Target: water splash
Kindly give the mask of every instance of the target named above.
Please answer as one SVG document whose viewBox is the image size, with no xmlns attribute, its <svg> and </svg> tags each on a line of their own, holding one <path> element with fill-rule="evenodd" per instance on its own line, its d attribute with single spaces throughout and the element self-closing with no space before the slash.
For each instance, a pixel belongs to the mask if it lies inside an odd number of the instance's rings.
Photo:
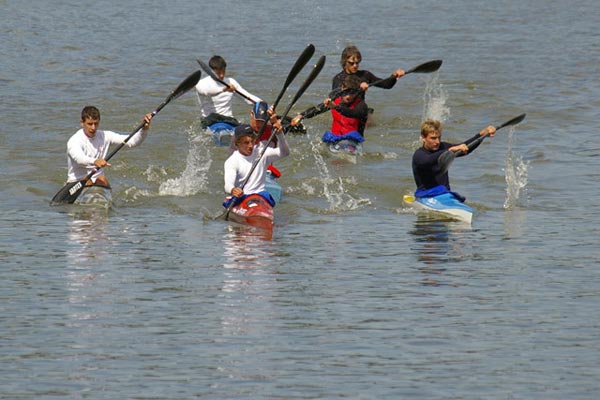
<svg viewBox="0 0 600 400">
<path fill-rule="evenodd" d="M 193 195 L 204 190 L 208 187 L 208 174 L 212 161 L 210 150 L 210 141 L 213 139 L 208 135 L 194 135 L 192 127 L 190 127 L 187 132 L 189 137 L 190 146 L 186 161 L 186 166 L 180 177 L 169 179 L 161 184 L 159 190 L 159 195 L 165 195 L 186 196 Z"/>
<path fill-rule="evenodd" d="M 508 149 L 505 161 L 505 180 L 507 184 L 506 193 L 506 198 L 504 204 L 504 209 L 512 209 L 524 203 L 523 194 L 526 193 L 526 188 L 528 181 L 528 163 L 524 162 L 521 156 L 514 154 L 513 150 L 514 138 L 514 127 L 511 127 L 508 135 Z"/>
<path fill-rule="evenodd" d="M 334 178 L 330 172 L 326 162 L 321 153 L 322 144 L 320 140 L 311 142 L 312 152 L 315 159 L 315 166 L 317 167 L 320 181 L 323 185 L 323 194 L 328 202 L 330 211 L 353 210 L 360 208 L 362 206 L 372 204 L 369 198 L 356 198 L 349 194 L 345 184 L 356 184 L 356 177 L 344 178 L 340 177 Z"/>
<path fill-rule="evenodd" d="M 448 94 L 444 87 L 439 80 L 439 73 L 435 72 L 427 83 L 423 96 L 424 107 L 422 116 L 422 120 L 431 119 L 439 120 L 439 121 L 444 122 L 450 117 L 450 110 L 446 104 L 448 98 Z"/>
</svg>

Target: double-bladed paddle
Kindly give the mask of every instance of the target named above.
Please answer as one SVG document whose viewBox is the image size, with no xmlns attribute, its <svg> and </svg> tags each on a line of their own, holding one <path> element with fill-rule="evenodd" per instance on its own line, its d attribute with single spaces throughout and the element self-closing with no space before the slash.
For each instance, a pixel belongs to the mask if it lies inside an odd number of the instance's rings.
<svg viewBox="0 0 600 400">
<path fill-rule="evenodd" d="M 74 203 L 80 194 L 86 183 L 92 176 L 100 170 L 100 168 L 96 167 L 83 179 L 79 181 L 68 183 L 58 191 L 51 201 L 51 205 L 66 204 L 70 204 Z M 197 84 L 201 76 L 201 71 L 199 70 L 190 75 L 166 98 L 164 102 L 157 107 L 151 114 L 154 116 L 171 101 L 179 97 L 192 88 Z M 107 161 L 111 159 L 139 130 L 143 128 L 144 123 L 142 122 L 132 131 L 130 135 L 111 152 L 105 159 Z"/>
<path fill-rule="evenodd" d="M 416 66 L 405 71 L 405 75 L 412 73 L 431 73 L 437 71 L 441 67 L 443 60 L 432 60 Z M 337 88 L 330 93 L 329 97 L 333 99 L 338 97 L 344 93 L 341 88 Z M 389 79 L 395 75 L 390 75 L 390 77 L 378 80 L 368 84 L 368 88 L 369 87 L 375 86 Z"/>
<path fill-rule="evenodd" d="M 283 96 L 288 87 L 298 74 L 308 62 L 315 52 L 315 48 L 313 44 L 309 44 L 303 51 L 290 71 L 282 89 L 279 94 L 272 106 L 273 110 L 275 110 L 279 102 Z M 264 131 L 265 123 L 263 127 L 262 131 Z"/>
<path fill-rule="evenodd" d="M 321 56 L 304 82 L 301 86 L 281 117 L 281 121 L 286 117 L 292 107 L 302 95 L 318 75 L 322 69 L 326 60 L 326 56 Z M 314 47 L 311 43 L 304 51 L 292 69 L 283 89 L 274 104 L 273 110 L 293 79 L 289 79 L 293 72 L 293 77 L 295 77 L 313 55 L 314 51 Z M 273 130 L 269 139 L 256 160 L 254 162 L 245 181 L 241 184 L 240 188 L 243 189 L 262 158 L 271 141 L 275 135 L 275 130 Z M 236 203 L 233 200 L 223 215 L 225 220 L 227 220 L 232 207 Z M 268 121 L 265 121 L 258 134 L 259 139 L 263 132 L 268 122 Z"/>
<path fill-rule="evenodd" d="M 440 167 L 440 171 L 443 173 L 447 171 L 450 165 L 456 157 L 463 155 L 465 152 L 461 150 L 454 152 L 447 150 L 440 155 L 438 159 L 438 166 Z M 512 126 L 517 124 L 523 121 L 527 114 L 524 113 L 496 127 L 496 131 L 507 126 Z M 469 151 L 482 142 L 490 134 L 486 133 L 486 134 L 481 136 L 469 144 L 468 147 Z"/>
<path fill-rule="evenodd" d="M 198 59 L 197 60 L 197 61 L 200 66 L 212 79 L 221 84 L 225 86 L 229 87 L 231 86 L 224 81 L 225 80 L 220 79 L 209 65 L 205 64 L 202 60 Z M 257 103 L 253 99 L 241 92 L 236 88 L 235 93 L 241 96 L 247 100 L 253 103 Z"/>
</svg>

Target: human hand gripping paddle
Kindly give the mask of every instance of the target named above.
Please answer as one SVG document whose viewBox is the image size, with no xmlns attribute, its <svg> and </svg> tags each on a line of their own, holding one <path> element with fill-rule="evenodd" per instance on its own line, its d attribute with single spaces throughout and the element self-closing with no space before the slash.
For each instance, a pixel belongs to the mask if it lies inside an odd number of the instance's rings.
<svg viewBox="0 0 600 400">
<path fill-rule="evenodd" d="M 454 152 L 447 150 L 440 155 L 438 159 L 438 165 L 442 174 L 447 171 L 450 165 L 456 157 L 463 155 L 465 152 L 461 150 Z M 521 122 L 526 118 L 526 114 L 524 113 L 496 127 L 496 131 L 507 126 L 512 126 L 517 124 Z M 489 133 L 486 133 L 475 140 L 468 145 L 469 151 L 482 142 L 485 138 L 489 136 Z"/>
<path fill-rule="evenodd" d="M 281 117 L 281 121 L 286 117 L 292 107 L 302 95 L 318 75 L 322 69 L 326 60 L 326 56 L 321 56 L 317 63 L 314 65 L 312 70 L 284 112 Z M 275 135 L 275 130 L 273 130 L 266 144 L 258 157 L 254 162 L 250 170 L 246 179 L 240 187 L 242 190 L 246 184 L 262 158 L 265 152 Z M 223 215 L 225 220 L 227 220 L 229 213 L 236 201 L 232 201 Z M 267 123 L 264 123 L 258 134 L 258 138 L 261 136 Z M 276 102 L 279 101 L 282 96 L 281 92 Z"/>
<path fill-rule="evenodd" d="M 66 204 L 73 204 L 80 194 L 86 182 L 102 168 L 96 167 L 83 179 L 79 181 L 68 183 L 55 194 L 51 201 L 51 205 Z M 199 70 L 190 75 L 167 97 L 165 101 L 156 108 L 151 114 L 153 117 L 171 101 L 179 97 L 192 88 L 197 84 L 201 76 L 201 71 Z M 130 135 L 109 154 L 105 159 L 107 161 L 111 159 L 139 130 L 143 128 L 145 122 L 142 122 L 132 131 Z"/>
</svg>

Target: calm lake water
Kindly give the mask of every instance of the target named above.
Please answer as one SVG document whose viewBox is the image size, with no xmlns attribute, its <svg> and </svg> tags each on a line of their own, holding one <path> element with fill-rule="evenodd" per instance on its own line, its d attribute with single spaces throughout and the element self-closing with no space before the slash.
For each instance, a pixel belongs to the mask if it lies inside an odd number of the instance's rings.
<svg viewBox="0 0 600 400">
<path fill-rule="evenodd" d="M 128 1 L 101 0 L 85 5 L 75 1 L 0 0 L 2 68 L 0 72 L 0 173 L 3 189 L 0 194 L 0 399 L 226 399 L 237 398 L 312 399 L 335 398 L 380 399 L 595 399 L 600 391 L 599 235 L 600 119 L 600 22 L 595 1 L 399 2 L 386 0 L 365 8 L 353 2 L 280 1 L 276 2 Z M 216 146 L 200 126 L 198 105 L 193 91 L 167 105 L 153 121 L 151 134 L 141 147 L 118 152 L 108 173 L 114 188 L 115 206 L 109 211 L 49 206 L 49 201 L 66 179 L 66 141 L 78 128 L 81 107 L 92 103 L 102 110 L 102 128 L 127 133 L 199 65 L 217 53 L 228 59 L 228 72 L 248 89 L 271 103 L 276 98 L 294 61 L 309 42 L 328 59 L 323 71 L 292 110 L 294 114 L 322 100 L 329 90 L 342 48 L 351 43 L 362 49 L 362 67 L 384 77 L 398 67 L 406 69 L 433 59 L 445 60 L 438 73 L 406 75 L 392 90 L 370 89 L 366 100 L 375 109 L 374 122 L 366 131 L 365 156 L 355 165 L 331 159 L 319 146 L 320 134 L 331 125 L 328 114 L 306 121 L 307 134 L 287 137 L 293 154 L 276 164 L 283 173 L 284 200 L 276 207 L 276 225 L 272 239 L 212 218 L 221 212 L 224 148 Z M 468 157 L 454 161 L 450 173 L 453 187 L 477 210 L 471 226 L 419 216 L 402 206 L 401 197 L 415 190 L 409 161 L 419 143 L 418 126 L 426 116 L 444 120 L 446 140 L 462 141 L 489 124 L 498 125 L 526 111 L 527 119 L 515 128 L 502 129 Z M 285 108 L 308 73 L 308 66 L 290 87 L 280 104 Z M 248 120 L 248 107 L 239 101 L 234 109 L 239 119 Z"/>
</svg>

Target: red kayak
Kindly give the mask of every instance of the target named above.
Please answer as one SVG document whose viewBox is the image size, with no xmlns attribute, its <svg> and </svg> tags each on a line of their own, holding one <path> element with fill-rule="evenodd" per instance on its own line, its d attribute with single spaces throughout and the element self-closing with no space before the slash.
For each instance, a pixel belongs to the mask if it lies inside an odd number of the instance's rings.
<svg viewBox="0 0 600 400">
<path fill-rule="evenodd" d="M 261 196 L 257 194 L 251 194 L 244 198 L 241 203 L 231 208 L 231 209 L 228 215 L 228 220 L 240 224 L 271 231 L 273 228 L 274 220 L 273 207 Z"/>
</svg>

